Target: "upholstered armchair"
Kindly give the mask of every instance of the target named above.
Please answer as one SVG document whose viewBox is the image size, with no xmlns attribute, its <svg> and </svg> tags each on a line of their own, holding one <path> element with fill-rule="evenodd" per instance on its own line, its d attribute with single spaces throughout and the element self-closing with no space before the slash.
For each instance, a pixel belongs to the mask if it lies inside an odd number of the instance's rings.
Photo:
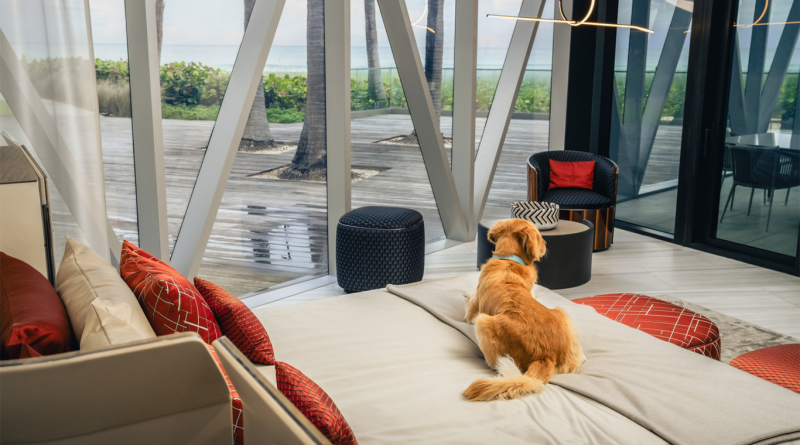
<svg viewBox="0 0 800 445">
<path fill-rule="evenodd" d="M 615 163 L 607 158 L 587 152 L 564 150 L 535 153 L 528 158 L 528 200 L 552 202 L 560 206 L 559 218 L 563 220 L 580 221 L 587 219 L 595 225 L 594 244 L 594 251 L 608 250 L 613 241 L 613 234 L 619 169 Z M 562 162 L 572 162 L 595 161 L 593 186 L 592 190 L 572 188 L 549 189 L 550 179 L 550 159 Z"/>
</svg>

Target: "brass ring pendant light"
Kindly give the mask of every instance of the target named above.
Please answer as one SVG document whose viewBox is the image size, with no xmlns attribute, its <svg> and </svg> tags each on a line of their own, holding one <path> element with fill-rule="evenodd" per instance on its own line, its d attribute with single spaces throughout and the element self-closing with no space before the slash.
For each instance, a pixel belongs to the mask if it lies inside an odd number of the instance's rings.
<svg viewBox="0 0 800 445">
<path fill-rule="evenodd" d="M 593 12 L 595 6 L 596 0 L 592 0 L 588 11 L 586 15 L 580 21 L 576 21 L 568 19 L 565 14 L 563 9 L 562 0 L 558 0 L 559 11 L 561 16 L 564 21 L 571 26 L 579 26 L 587 22 Z"/>
</svg>

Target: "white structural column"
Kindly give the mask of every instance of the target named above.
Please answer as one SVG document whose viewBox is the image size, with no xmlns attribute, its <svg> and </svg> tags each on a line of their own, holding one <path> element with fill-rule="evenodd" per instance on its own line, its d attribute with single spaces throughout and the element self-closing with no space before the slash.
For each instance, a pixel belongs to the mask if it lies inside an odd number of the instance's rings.
<svg viewBox="0 0 800 445">
<path fill-rule="evenodd" d="M 171 259 L 172 266 L 185 276 L 193 277 L 199 268 L 221 201 L 251 107 L 256 88 L 259 84 L 285 1 L 281 0 L 256 0 L 249 24 L 258 24 L 246 28 L 244 35 L 209 143 L 177 238 Z"/>
<path fill-rule="evenodd" d="M 435 200 L 438 208 L 446 238 L 465 242 L 470 239 L 461 205 L 444 146 L 438 118 L 434 108 L 413 33 L 405 2 L 396 0 L 378 0 L 385 27 L 415 129 Z"/>
<path fill-rule="evenodd" d="M 483 213 L 509 125 L 515 106 L 520 86 L 524 76 L 532 46 L 538 29 L 539 22 L 517 20 L 515 26 L 490 111 L 486 122 L 475 162 L 475 182 L 474 201 L 475 223 L 480 222 Z M 546 0 L 523 0 L 518 15 L 528 17 L 541 17 Z M 554 73 L 553 82 L 557 81 Z"/>
<path fill-rule="evenodd" d="M 95 197 L 84 192 L 85 188 L 82 178 L 73 177 L 73 172 L 80 171 L 78 162 L 72 154 L 66 141 L 59 131 L 56 123 L 38 93 L 4 33 L 0 29 L 0 91 L 29 140 L 33 145 L 33 150 L 42 162 L 44 168 L 68 207 L 90 245 L 105 258 L 118 265 L 120 252 L 120 244 L 105 214 L 99 215 L 92 213 L 92 209 L 105 209 L 105 204 L 96 201 Z"/>
<path fill-rule="evenodd" d="M 453 145 L 451 157 L 452 172 L 467 226 L 469 240 L 474 238 L 477 229 L 474 208 L 475 128 L 477 57 L 478 15 L 478 0 L 459 0 L 455 6 L 455 34 L 453 114 L 452 122 L 453 134 Z"/>
<path fill-rule="evenodd" d="M 571 33 L 572 26 L 554 26 L 553 35 L 552 69 L 549 137 L 548 150 L 564 150 L 567 112 L 567 103 Z M 563 9 L 568 18 L 573 17 L 573 0 L 563 0 Z M 560 17 L 558 1 L 554 5 L 556 17 Z"/>
<path fill-rule="evenodd" d="M 325 2 L 325 62 L 326 84 L 326 137 L 328 224 L 328 255 L 329 275 L 336 276 L 336 234 L 338 219 L 351 209 L 351 136 L 350 35 L 350 1 L 340 2 Z"/>
<path fill-rule="evenodd" d="M 138 231 L 139 246 L 162 260 L 168 260 L 169 253 L 162 122 L 158 50 L 157 46 L 155 0 L 125 0 L 125 8 L 129 63 L 133 137 Z"/>
</svg>

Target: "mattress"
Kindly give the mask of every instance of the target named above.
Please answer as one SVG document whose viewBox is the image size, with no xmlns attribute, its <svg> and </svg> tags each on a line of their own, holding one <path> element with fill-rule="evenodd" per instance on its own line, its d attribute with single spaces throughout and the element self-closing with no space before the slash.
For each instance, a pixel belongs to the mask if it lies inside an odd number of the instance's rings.
<svg viewBox="0 0 800 445">
<path fill-rule="evenodd" d="M 291 364 L 320 385 L 332 398 L 350 424 L 360 444 L 424 443 L 497 444 L 533 443 L 628 443 L 647 444 L 666 443 L 660 437 L 600 403 L 558 386 L 548 385 L 542 393 L 509 401 L 469 402 L 461 394 L 472 381 L 492 375 L 476 346 L 461 333 L 438 320 L 425 310 L 384 290 L 376 290 L 293 305 L 253 309 L 268 331 L 278 360 Z M 275 384 L 274 367 L 264 366 L 258 369 Z"/>
</svg>

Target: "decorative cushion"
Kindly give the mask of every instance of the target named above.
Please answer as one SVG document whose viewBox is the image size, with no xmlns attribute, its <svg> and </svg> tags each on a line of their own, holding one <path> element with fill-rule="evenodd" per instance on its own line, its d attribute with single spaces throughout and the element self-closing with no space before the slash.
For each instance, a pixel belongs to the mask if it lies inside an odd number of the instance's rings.
<svg viewBox="0 0 800 445">
<path fill-rule="evenodd" d="M 69 351 L 74 349 L 74 340 L 68 317 L 63 304 L 52 285 L 39 271 L 22 261 L 0 251 L 0 341 L 0 359 L 15 359 L 56 354 Z"/>
<path fill-rule="evenodd" d="M 67 237 L 66 247 L 57 275 L 58 293 L 66 308 L 76 339 L 80 342 L 80 350 L 93 350 L 133 341 L 155 338 L 155 334 L 132 292 L 121 278 L 117 270 L 90 248 L 71 237 Z"/>
<path fill-rule="evenodd" d="M 128 286 L 136 296 L 147 318 L 157 335 L 163 335 L 188 331 L 198 333 L 206 343 L 210 344 L 222 335 L 219 327 L 209 306 L 196 289 L 186 278 L 166 264 L 125 240 L 123 244 L 120 266 L 120 273 Z"/>
<path fill-rule="evenodd" d="M 425 242 L 424 222 L 421 213 L 408 209 L 384 207 L 364 207 L 350 211 L 342 216 L 337 227 L 336 246 L 337 282 L 348 293 L 381 288 L 389 284 L 406 284 L 421 280 L 424 272 Z"/>
<path fill-rule="evenodd" d="M 612 204 L 612 200 L 591 190 L 579 189 L 556 189 L 544 192 L 541 196 L 540 201 L 544 201 L 558 204 L 562 210 L 567 209 L 598 209 L 610 207 Z"/>
<path fill-rule="evenodd" d="M 668 302 L 640 294 L 626 293 L 619 293 L 594 296 L 572 300 L 574 303 L 588 305 L 594 308 L 598 313 L 616 321 L 647 333 L 655 337 L 708 357 L 719 360 L 721 351 L 721 341 L 718 327 L 707 317 Z"/>
<path fill-rule="evenodd" d="M 549 190 L 560 188 L 578 188 L 592 190 L 594 177 L 594 170 L 596 161 L 566 162 L 562 162 L 551 159 L 549 160 L 550 170 L 550 179 Z"/>
<path fill-rule="evenodd" d="M 214 348 L 210 345 L 206 345 L 213 358 L 223 375 L 229 388 L 231 394 L 232 416 L 232 420 L 234 445 L 244 445 L 243 422 L 243 404 L 239 396 L 224 368 Z"/>
<path fill-rule="evenodd" d="M 298 370 L 287 364 L 279 361 L 275 364 L 277 387 L 334 445 L 358 444 L 352 430 L 331 398 L 314 382 Z"/>
<path fill-rule="evenodd" d="M 253 313 L 243 302 L 212 282 L 195 277 L 194 282 L 195 286 L 209 305 L 221 329 L 222 333 L 230 339 L 238 349 L 254 363 L 269 365 L 273 365 L 275 361 L 272 345 L 266 330 L 258 319 Z"/>
<path fill-rule="evenodd" d="M 746 353 L 732 360 L 730 365 L 763 379 L 771 382 L 800 394 L 800 344 L 788 344 L 764 348 Z"/>
</svg>

